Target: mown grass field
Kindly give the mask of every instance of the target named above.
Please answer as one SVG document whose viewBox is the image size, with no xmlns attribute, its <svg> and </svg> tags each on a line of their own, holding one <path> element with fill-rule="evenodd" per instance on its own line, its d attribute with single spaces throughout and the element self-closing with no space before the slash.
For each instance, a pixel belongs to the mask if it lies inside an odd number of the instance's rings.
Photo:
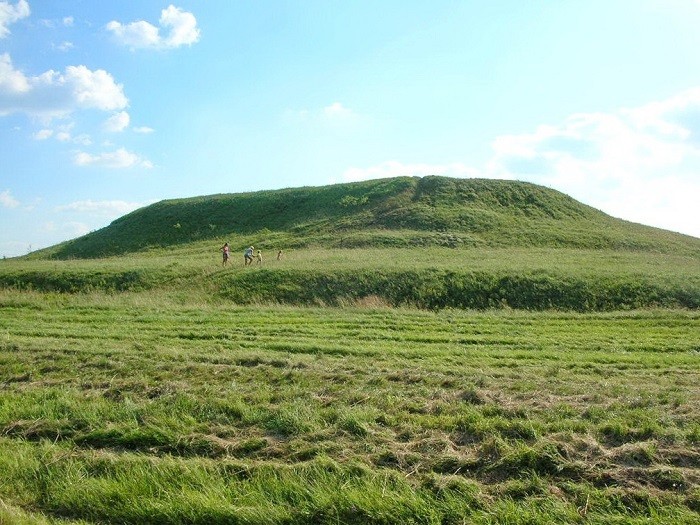
<svg viewBox="0 0 700 525">
<path fill-rule="evenodd" d="M 0 260 L 0 524 L 21 524 L 484 524 L 700 524 L 700 245 L 698 239 L 615 219 L 550 189 L 516 181 L 401 177 L 358 183 L 168 200 L 137 210 L 86 236 L 13 260 Z M 242 250 L 250 244 L 263 251 L 263 264 L 243 268 Z M 226 240 L 233 247 L 232 261 L 223 269 L 219 249 Z"/>
<path fill-rule="evenodd" d="M 129 268 L 126 261 L 33 262 L 33 269 L 7 260 L 2 275 L 40 270 L 58 281 L 89 273 L 133 271 L 154 281 L 123 291 L 93 284 L 76 294 L 6 289 L 0 291 L 0 523 L 254 523 L 287 524 L 333 523 L 516 524 L 577 523 L 700 524 L 700 312 L 696 309 L 654 309 L 602 312 L 388 308 L 384 300 L 367 296 L 344 307 L 291 307 L 264 302 L 237 306 L 222 292 L 231 276 L 263 274 L 277 264 L 294 264 L 302 269 L 353 266 L 352 256 L 369 265 L 455 265 L 458 256 L 468 268 L 515 264 L 511 252 L 438 251 L 435 259 L 398 252 L 348 252 L 336 261 L 332 251 L 289 252 L 280 263 L 267 261 L 262 268 L 219 267 L 218 254 L 196 249 L 191 255 L 156 253 Z M 651 255 L 528 251 L 522 271 L 611 273 L 697 283 L 697 262 L 691 259 L 656 259 Z"/>
</svg>

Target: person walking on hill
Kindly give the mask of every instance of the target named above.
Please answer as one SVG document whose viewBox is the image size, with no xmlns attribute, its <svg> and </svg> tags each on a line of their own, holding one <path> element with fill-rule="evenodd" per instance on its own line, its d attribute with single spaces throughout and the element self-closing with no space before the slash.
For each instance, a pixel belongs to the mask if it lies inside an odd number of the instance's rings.
<svg viewBox="0 0 700 525">
<path fill-rule="evenodd" d="M 261 250 L 258 250 L 257 253 L 256 257 L 257 261 L 257 264 L 260 265 L 262 264 L 262 257 Z"/>
<path fill-rule="evenodd" d="M 244 266 L 247 266 L 253 262 L 253 256 L 254 248 L 255 247 L 251 246 L 245 250 L 244 253 Z"/>
<path fill-rule="evenodd" d="M 279 250 L 277 256 L 277 260 L 281 260 L 282 256 L 282 250 Z"/>
<path fill-rule="evenodd" d="M 223 258 L 222 265 L 224 267 L 226 266 L 230 256 L 230 248 L 228 243 L 227 242 L 221 247 L 220 251 L 221 250 L 223 254 Z"/>
</svg>

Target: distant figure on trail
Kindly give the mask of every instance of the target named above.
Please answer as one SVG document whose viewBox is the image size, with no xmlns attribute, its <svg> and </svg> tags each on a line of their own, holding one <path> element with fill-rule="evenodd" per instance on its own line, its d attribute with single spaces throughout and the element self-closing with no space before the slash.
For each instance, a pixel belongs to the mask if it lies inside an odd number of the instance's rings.
<svg viewBox="0 0 700 525">
<path fill-rule="evenodd" d="M 223 252 L 223 257 L 222 266 L 226 266 L 230 256 L 230 248 L 228 243 L 226 242 L 221 248 L 222 254 Z"/>
<path fill-rule="evenodd" d="M 253 263 L 253 256 L 254 248 L 255 247 L 251 246 L 245 250 L 244 253 L 244 266 L 246 266 Z"/>
<path fill-rule="evenodd" d="M 279 250 L 277 256 L 277 260 L 281 260 L 282 254 L 282 250 Z"/>
<path fill-rule="evenodd" d="M 262 257 L 261 250 L 258 250 L 257 253 L 256 257 L 257 261 L 257 264 L 261 265 L 262 263 Z"/>
</svg>

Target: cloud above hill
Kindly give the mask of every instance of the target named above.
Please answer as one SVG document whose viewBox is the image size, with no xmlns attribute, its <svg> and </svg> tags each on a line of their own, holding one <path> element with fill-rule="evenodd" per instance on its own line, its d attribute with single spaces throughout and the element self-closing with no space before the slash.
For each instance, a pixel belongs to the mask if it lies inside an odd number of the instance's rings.
<svg viewBox="0 0 700 525">
<path fill-rule="evenodd" d="M 617 217 L 693 235 L 700 236 L 700 216 L 697 212 L 697 198 L 700 190 L 700 88 L 688 90 L 666 99 L 631 108 L 608 112 L 574 114 L 558 124 L 542 124 L 529 133 L 501 135 L 492 140 L 492 156 L 481 168 L 459 163 L 427 164 L 390 161 L 367 167 L 350 167 L 341 174 L 344 182 L 405 175 L 412 176 L 437 175 L 525 180 L 551 187 Z"/>
<path fill-rule="evenodd" d="M 129 104 L 121 84 L 117 84 L 112 76 L 107 71 L 100 69 L 92 71 L 83 65 L 66 67 L 63 73 L 52 70 L 47 71 L 37 76 L 28 76 L 14 67 L 9 53 L 2 53 L 0 57 L 0 115 L 6 115 L 17 112 L 22 112 L 35 116 L 52 118 L 67 115 L 79 109 L 96 109 L 106 111 L 122 109 Z"/>
<path fill-rule="evenodd" d="M 101 125 L 102 132 L 115 133 L 124 131 L 130 124 L 130 115 L 124 110 L 129 104 L 122 84 L 117 83 L 113 76 L 104 69 L 91 70 L 86 65 L 70 65 L 59 71 L 51 69 L 37 75 L 29 74 L 14 65 L 10 53 L 0 53 L 0 117 L 17 113 L 24 114 L 43 126 L 31 135 L 37 141 L 55 140 L 64 143 L 77 144 L 84 147 L 92 145 L 92 137 L 83 131 L 75 134 L 73 128 L 76 124 L 74 113 L 90 110 L 102 111 L 112 113 Z M 82 167 L 93 167 L 117 169 L 134 167 L 149 168 L 153 166 L 150 161 L 123 148 L 119 148 L 114 151 L 91 153 L 80 151 L 73 153 L 73 164 Z M 190 16 L 175 8 L 164 10 L 161 19 L 164 25 L 172 29 L 170 35 L 164 40 L 167 45 L 185 42 L 192 38 Z M 5 37 L 8 33 L 7 25 L 29 14 L 29 5 L 24 1 L 14 6 L 0 1 L 0 36 Z M 57 22 L 50 20 L 41 20 L 39 26 L 54 27 Z M 61 23 L 66 27 L 73 26 L 73 17 L 64 17 Z"/>
<path fill-rule="evenodd" d="M 493 176 L 527 180 L 553 187 L 618 217 L 696 235 L 700 234 L 700 216 L 696 212 L 696 201 L 700 191 L 700 181 L 696 175 L 700 170 L 700 87 L 680 93 L 672 97 L 633 108 L 623 108 L 615 112 L 576 114 L 558 124 L 540 126 L 531 133 L 499 136 L 493 142 L 494 157 L 484 170 Z"/>
<path fill-rule="evenodd" d="M 130 152 L 123 148 L 120 148 L 115 151 L 96 154 L 92 154 L 84 152 L 78 152 L 74 157 L 74 162 L 77 166 L 109 168 L 115 169 L 137 167 L 152 168 L 154 164 L 134 153 Z"/>
<path fill-rule="evenodd" d="M 283 121 L 289 124 L 296 125 L 302 123 L 319 126 L 337 126 L 339 127 L 356 125 L 367 120 L 366 117 L 347 107 L 340 102 L 336 101 L 324 107 L 312 109 L 287 109 L 282 116 Z"/>
<path fill-rule="evenodd" d="M 141 20 L 125 24 L 115 21 L 110 21 L 105 28 L 112 33 L 118 43 L 133 49 L 164 49 L 175 48 L 185 45 L 191 45 L 199 41 L 200 35 L 195 16 L 191 13 L 171 5 L 162 10 L 159 22 L 160 28 L 148 22 Z M 161 34 L 162 28 L 165 34 Z"/>
<path fill-rule="evenodd" d="M 0 206 L 7 208 L 14 208 L 18 207 L 20 203 L 12 196 L 9 190 L 5 190 L 0 192 Z"/>
<path fill-rule="evenodd" d="M 435 164 L 421 163 L 405 164 L 394 160 L 381 163 L 377 165 L 364 168 L 356 167 L 349 168 L 342 173 L 342 182 L 355 182 L 365 180 L 405 176 L 415 176 L 438 175 L 463 178 L 478 177 L 482 175 L 478 170 L 462 163 Z"/>
<path fill-rule="evenodd" d="M 54 209 L 58 212 L 73 212 L 90 213 L 104 215 L 112 217 L 117 217 L 128 213 L 145 205 L 146 203 L 130 202 L 119 200 L 82 200 L 63 205 L 58 206 Z"/>
</svg>

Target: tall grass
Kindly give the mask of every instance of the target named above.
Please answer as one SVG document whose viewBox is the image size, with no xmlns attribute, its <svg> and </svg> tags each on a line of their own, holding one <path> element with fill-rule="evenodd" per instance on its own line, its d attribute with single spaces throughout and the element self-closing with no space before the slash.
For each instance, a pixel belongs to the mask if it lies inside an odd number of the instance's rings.
<svg viewBox="0 0 700 525">
<path fill-rule="evenodd" d="M 62 261 L 4 261 L 0 266 L 0 286 L 24 290 L 72 292 L 178 289 L 185 293 L 207 292 L 238 303 L 280 303 L 301 305 L 361 303 L 372 299 L 391 306 L 409 305 L 424 308 L 486 308 L 503 307 L 534 310 L 553 309 L 593 311 L 654 307 L 698 308 L 700 304 L 700 260 L 691 256 L 594 250 L 554 249 L 463 249 L 433 248 L 396 249 L 284 249 L 281 261 L 275 257 L 279 247 L 268 239 L 255 243 L 265 254 L 263 264 L 246 268 L 234 257 L 228 268 L 222 268 L 218 259 L 218 245 L 202 243 L 177 249 L 152 251 L 113 259 Z M 254 242 L 249 238 L 236 238 L 231 244 L 242 246 Z"/>
</svg>

